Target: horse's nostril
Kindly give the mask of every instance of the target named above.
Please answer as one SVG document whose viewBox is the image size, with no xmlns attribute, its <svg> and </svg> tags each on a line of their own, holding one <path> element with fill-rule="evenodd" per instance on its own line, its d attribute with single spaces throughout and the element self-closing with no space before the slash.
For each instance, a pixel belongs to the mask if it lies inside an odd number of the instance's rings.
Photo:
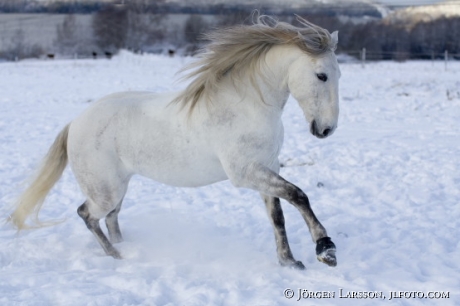
<svg viewBox="0 0 460 306">
<path fill-rule="evenodd" d="M 325 137 L 329 135 L 331 131 L 331 129 L 330 128 L 326 128 L 323 132 L 323 136 L 325 136 Z"/>
<path fill-rule="evenodd" d="M 316 122 L 314 119 L 311 124 L 311 125 L 310 129 L 312 134 L 316 136 L 318 133 L 317 129 Z"/>
</svg>

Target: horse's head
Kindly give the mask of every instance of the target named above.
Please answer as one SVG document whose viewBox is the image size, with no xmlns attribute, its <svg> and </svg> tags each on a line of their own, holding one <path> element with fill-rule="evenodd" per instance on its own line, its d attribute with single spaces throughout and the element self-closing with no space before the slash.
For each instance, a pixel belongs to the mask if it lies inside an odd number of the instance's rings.
<svg viewBox="0 0 460 306">
<path fill-rule="evenodd" d="M 339 110 L 338 83 L 340 76 L 340 72 L 335 54 L 332 50 L 316 56 L 310 55 L 304 52 L 291 63 L 288 72 L 288 86 L 292 95 L 298 102 L 304 113 L 306 119 L 310 125 L 310 130 L 312 134 L 319 138 L 324 138 L 332 134 L 337 126 Z M 331 36 L 335 44 L 337 43 L 337 32 L 333 32 Z"/>
</svg>

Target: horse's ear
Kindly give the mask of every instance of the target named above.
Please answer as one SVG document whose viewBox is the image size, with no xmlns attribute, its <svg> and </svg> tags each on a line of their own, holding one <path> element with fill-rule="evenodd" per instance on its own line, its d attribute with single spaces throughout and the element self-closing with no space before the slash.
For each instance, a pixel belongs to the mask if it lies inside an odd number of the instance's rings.
<svg viewBox="0 0 460 306">
<path fill-rule="evenodd" d="M 334 47 L 336 47 L 338 43 L 338 31 L 333 31 L 335 32 L 331 33 L 331 36 Z"/>
</svg>

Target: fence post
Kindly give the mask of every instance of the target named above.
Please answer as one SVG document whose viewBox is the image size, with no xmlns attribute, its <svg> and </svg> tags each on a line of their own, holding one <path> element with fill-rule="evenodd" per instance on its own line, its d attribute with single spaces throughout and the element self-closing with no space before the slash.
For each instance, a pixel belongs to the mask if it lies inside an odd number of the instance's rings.
<svg viewBox="0 0 460 306">
<path fill-rule="evenodd" d="M 362 67 L 364 68 L 365 67 L 366 55 L 366 48 L 363 48 L 361 54 Z"/>
<path fill-rule="evenodd" d="M 447 71 L 447 67 L 448 57 L 448 52 L 446 49 L 444 54 L 445 62 L 445 71 Z"/>
</svg>

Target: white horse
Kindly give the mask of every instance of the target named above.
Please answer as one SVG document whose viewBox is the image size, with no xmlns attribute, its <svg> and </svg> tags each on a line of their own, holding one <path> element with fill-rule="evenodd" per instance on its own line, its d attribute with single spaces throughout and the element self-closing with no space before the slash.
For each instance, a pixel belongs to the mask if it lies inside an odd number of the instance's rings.
<svg viewBox="0 0 460 306">
<path fill-rule="evenodd" d="M 121 259 L 119 252 L 111 244 L 123 241 L 117 218 L 131 177 L 138 174 L 168 185 L 194 187 L 229 179 L 234 186 L 256 190 L 263 196 L 275 233 L 278 257 L 281 265 L 304 269 L 304 265 L 293 257 L 288 242 L 279 198 L 285 199 L 299 210 L 307 224 L 316 247 L 317 259 L 331 266 L 336 266 L 335 246 L 314 214 L 304 192 L 280 176 L 278 156 L 283 142 L 283 126 L 280 116 L 290 93 L 297 100 L 310 126 L 311 133 L 320 139 L 330 135 L 336 130 L 338 115 L 338 82 L 340 72 L 334 52 L 338 41 L 337 32 L 331 34 L 326 30 L 299 18 L 303 26 L 297 27 L 265 17 L 259 17 L 253 25 L 235 27 L 217 31 L 208 35 L 210 43 L 187 76 L 194 79 L 184 91 L 177 93 L 126 92 L 110 95 L 95 103 L 62 130 L 51 147 L 35 179 L 18 200 L 17 206 L 10 219 L 18 229 L 27 228 L 25 221 L 33 212 L 38 223 L 38 213 L 47 194 L 62 174 L 68 160 L 86 200 L 78 209 L 78 213 L 108 255 Z M 102 232 L 98 221 L 104 217 L 110 240 Z"/>
</svg>

